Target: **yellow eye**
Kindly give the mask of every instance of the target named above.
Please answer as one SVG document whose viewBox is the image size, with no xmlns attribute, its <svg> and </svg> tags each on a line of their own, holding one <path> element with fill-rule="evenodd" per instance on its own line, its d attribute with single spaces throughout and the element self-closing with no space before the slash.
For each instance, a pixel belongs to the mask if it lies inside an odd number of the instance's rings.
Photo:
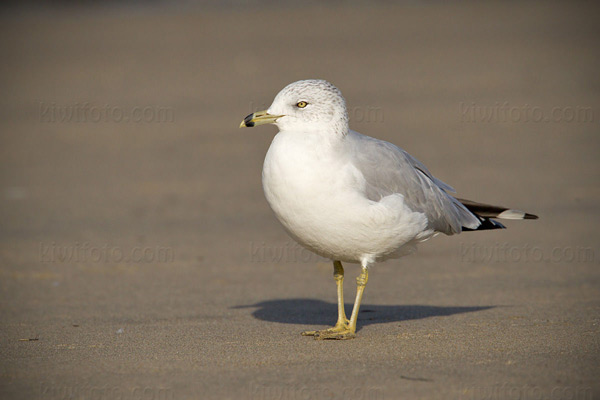
<svg viewBox="0 0 600 400">
<path fill-rule="evenodd" d="M 299 108 L 304 108 L 309 104 L 305 101 L 301 101 L 296 104 L 296 106 Z"/>
</svg>

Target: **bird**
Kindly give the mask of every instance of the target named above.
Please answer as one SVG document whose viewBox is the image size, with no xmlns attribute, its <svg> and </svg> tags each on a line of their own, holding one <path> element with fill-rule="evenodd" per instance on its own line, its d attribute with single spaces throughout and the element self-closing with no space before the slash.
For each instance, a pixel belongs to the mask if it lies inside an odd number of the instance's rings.
<svg viewBox="0 0 600 400">
<path fill-rule="evenodd" d="M 506 228 L 497 219 L 538 219 L 536 215 L 512 209 L 456 198 L 452 187 L 433 176 L 424 164 L 396 145 L 350 130 L 346 102 L 340 90 L 328 81 L 319 79 L 308 79 L 290 83 L 279 92 L 268 109 L 252 113 L 243 119 L 239 128 L 275 124 L 279 131 L 274 137 L 265 156 L 262 173 L 262 184 L 265 197 L 277 218 L 291 237 L 305 248 L 332 261 L 334 278 L 337 289 L 338 318 L 336 324 L 328 329 L 302 332 L 302 335 L 322 340 L 341 340 L 356 338 L 357 317 L 368 278 L 369 268 L 379 262 L 400 257 L 414 252 L 416 245 L 440 233 L 451 235 L 467 231 L 493 230 Z M 345 314 L 343 291 L 344 269 L 342 262 L 360 264 L 361 271 L 356 280 L 357 288 L 353 309 L 349 319 Z"/>
</svg>

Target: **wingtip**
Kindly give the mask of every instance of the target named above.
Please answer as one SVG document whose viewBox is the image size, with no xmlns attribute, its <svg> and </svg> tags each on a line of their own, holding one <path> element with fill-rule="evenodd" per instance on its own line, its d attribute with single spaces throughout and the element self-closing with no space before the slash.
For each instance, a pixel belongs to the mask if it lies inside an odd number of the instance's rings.
<svg viewBox="0 0 600 400">
<path fill-rule="evenodd" d="M 533 214 L 527 213 L 524 212 L 519 210 L 508 209 L 496 215 L 496 218 L 507 219 L 538 219 L 538 216 Z"/>
</svg>

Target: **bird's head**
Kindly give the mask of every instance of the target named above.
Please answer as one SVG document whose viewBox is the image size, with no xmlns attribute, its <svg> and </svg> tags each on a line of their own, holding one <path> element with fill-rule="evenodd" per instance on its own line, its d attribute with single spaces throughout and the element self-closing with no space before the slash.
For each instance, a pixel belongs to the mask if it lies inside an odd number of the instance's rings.
<svg viewBox="0 0 600 400">
<path fill-rule="evenodd" d="M 344 135 L 348 130 L 348 116 L 345 101 L 339 89 L 325 80 L 302 80 L 290 84 L 280 91 L 269 108 L 249 115 L 242 122 L 239 127 L 251 127 L 259 125 L 273 123 L 282 131 L 313 131 L 337 133 Z"/>
</svg>

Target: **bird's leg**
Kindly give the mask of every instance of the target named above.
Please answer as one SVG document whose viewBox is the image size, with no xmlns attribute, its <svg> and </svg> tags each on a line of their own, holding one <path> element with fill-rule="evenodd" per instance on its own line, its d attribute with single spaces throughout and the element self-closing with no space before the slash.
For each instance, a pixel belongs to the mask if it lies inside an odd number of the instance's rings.
<svg viewBox="0 0 600 400">
<path fill-rule="evenodd" d="M 362 267 L 361 273 L 357 279 L 357 292 L 353 309 L 349 323 L 349 327 L 353 333 L 355 333 L 358 314 L 364 290 L 368 281 L 368 270 L 366 267 Z"/>
<path fill-rule="evenodd" d="M 343 290 L 344 270 L 342 265 L 340 261 L 334 261 L 334 278 L 336 282 L 337 290 L 338 312 L 338 319 L 336 324 L 334 328 L 341 329 L 347 328 L 349 321 L 346 316 L 345 311 L 344 303 Z"/>
<path fill-rule="evenodd" d="M 319 336 L 323 334 L 346 331 L 348 328 L 349 321 L 346 316 L 344 307 L 343 290 L 344 269 L 340 261 L 333 261 L 334 273 L 333 275 L 336 283 L 337 289 L 338 313 L 338 319 L 336 325 L 333 327 L 325 330 L 317 331 L 306 331 L 301 334 L 305 336 Z"/>
<path fill-rule="evenodd" d="M 355 337 L 357 319 L 361 301 L 362 300 L 362 296 L 368 280 L 368 268 L 363 265 L 361 273 L 357 279 L 357 291 L 354 305 L 350 320 L 347 324 L 345 324 L 343 329 L 321 331 L 318 335 L 315 335 L 315 339 L 331 339 L 335 340 L 350 339 Z"/>
</svg>

